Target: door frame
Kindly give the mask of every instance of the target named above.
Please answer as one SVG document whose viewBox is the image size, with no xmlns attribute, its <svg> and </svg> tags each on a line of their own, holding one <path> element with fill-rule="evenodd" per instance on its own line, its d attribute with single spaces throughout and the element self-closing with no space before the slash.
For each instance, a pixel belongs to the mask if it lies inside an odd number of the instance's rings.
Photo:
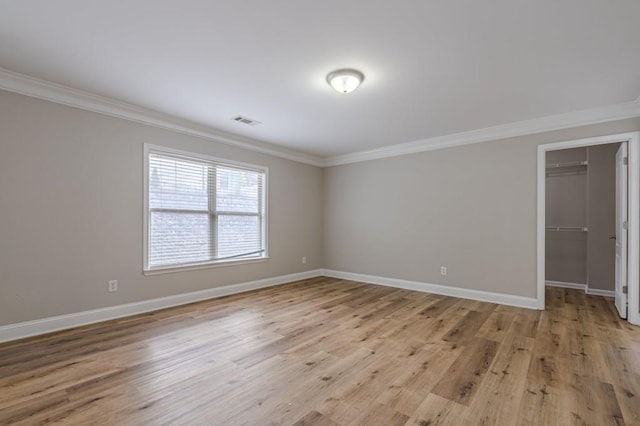
<svg viewBox="0 0 640 426">
<path fill-rule="evenodd" d="M 629 157 L 628 144 L 624 143 L 619 145 L 615 155 L 615 179 L 616 183 L 615 204 L 615 229 L 614 233 L 615 237 L 615 278 L 614 291 L 615 305 L 618 312 L 622 318 L 627 319 L 629 315 L 629 310 L 628 303 L 629 299 L 628 294 L 624 294 L 624 284 L 628 285 L 627 273 L 628 273 L 626 266 L 629 262 L 628 249 L 628 226 L 625 227 L 625 221 L 628 225 L 629 218 L 628 197 L 628 188 L 629 180 L 628 165 L 624 165 L 624 159 Z M 620 189 L 624 190 L 624 194 Z"/>
<path fill-rule="evenodd" d="M 626 133 L 594 137 L 539 145 L 537 153 L 537 307 L 545 310 L 545 249 L 546 173 L 546 152 L 556 150 L 605 144 L 627 142 L 628 146 L 628 251 L 627 272 L 628 298 L 628 321 L 633 324 L 640 325 L 640 284 L 639 280 L 640 270 L 640 148 L 640 132 Z"/>
</svg>

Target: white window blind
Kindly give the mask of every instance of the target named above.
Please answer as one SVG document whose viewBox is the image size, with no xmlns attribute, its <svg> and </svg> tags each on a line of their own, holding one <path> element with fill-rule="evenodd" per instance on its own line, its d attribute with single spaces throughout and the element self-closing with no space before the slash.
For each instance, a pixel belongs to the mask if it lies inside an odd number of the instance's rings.
<svg viewBox="0 0 640 426">
<path fill-rule="evenodd" d="M 189 266 L 228 261 L 260 258 L 266 256 L 265 225 L 265 170 L 229 164 L 216 160 L 153 150 L 147 152 L 148 183 L 147 194 L 147 243 L 146 270 Z"/>
</svg>

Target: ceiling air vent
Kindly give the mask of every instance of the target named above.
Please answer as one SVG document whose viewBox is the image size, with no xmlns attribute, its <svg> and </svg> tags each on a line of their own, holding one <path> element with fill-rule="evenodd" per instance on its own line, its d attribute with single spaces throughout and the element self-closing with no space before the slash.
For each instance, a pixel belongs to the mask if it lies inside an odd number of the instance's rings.
<svg viewBox="0 0 640 426">
<path fill-rule="evenodd" d="M 234 121 L 248 125 L 253 126 L 260 124 L 261 124 L 261 122 L 242 116 L 237 116 L 233 117 L 233 119 Z"/>
</svg>

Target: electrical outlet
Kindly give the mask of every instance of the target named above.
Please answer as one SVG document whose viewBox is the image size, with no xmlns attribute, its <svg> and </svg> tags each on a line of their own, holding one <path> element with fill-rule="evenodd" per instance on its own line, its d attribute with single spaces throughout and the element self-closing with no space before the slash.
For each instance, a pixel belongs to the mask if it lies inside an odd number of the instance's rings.
<svg viewBox="0 0 640 426">
<path fill-rule="evenodd" d="M 442 276 L 446 276 L 447 274 L 447 267 L 443 266 L 441 266 L 441 274 Z"/>
<path fill-rule="evenodd" d="M 118 291 L 118 281 L 116 280 L 110 280 L 108 283 L 108 291 L 110 292 L 114 292 Z"/>
<path fill-rule="evenodd" d="M 307 263 L 307 259 L 306 256 L 303 256 L 301 260 L 302 262 L 302 264 L 306 264 Z"/>
</svg>

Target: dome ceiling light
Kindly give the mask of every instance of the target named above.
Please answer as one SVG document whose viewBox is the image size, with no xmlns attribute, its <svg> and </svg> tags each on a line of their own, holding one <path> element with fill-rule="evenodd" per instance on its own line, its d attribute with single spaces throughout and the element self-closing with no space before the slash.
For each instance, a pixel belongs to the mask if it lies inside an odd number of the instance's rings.
<svg viewBox="0 0 640 426">
<path fill-rule="evenodd" d="M 364 79 L 364 75 L 360 71 L 353 69 L 341 69 L 332 72 L 327 75 L 327 81 L 337 92 L 346 94 L 352 92 L 361 84 Z"/>
</svg>

